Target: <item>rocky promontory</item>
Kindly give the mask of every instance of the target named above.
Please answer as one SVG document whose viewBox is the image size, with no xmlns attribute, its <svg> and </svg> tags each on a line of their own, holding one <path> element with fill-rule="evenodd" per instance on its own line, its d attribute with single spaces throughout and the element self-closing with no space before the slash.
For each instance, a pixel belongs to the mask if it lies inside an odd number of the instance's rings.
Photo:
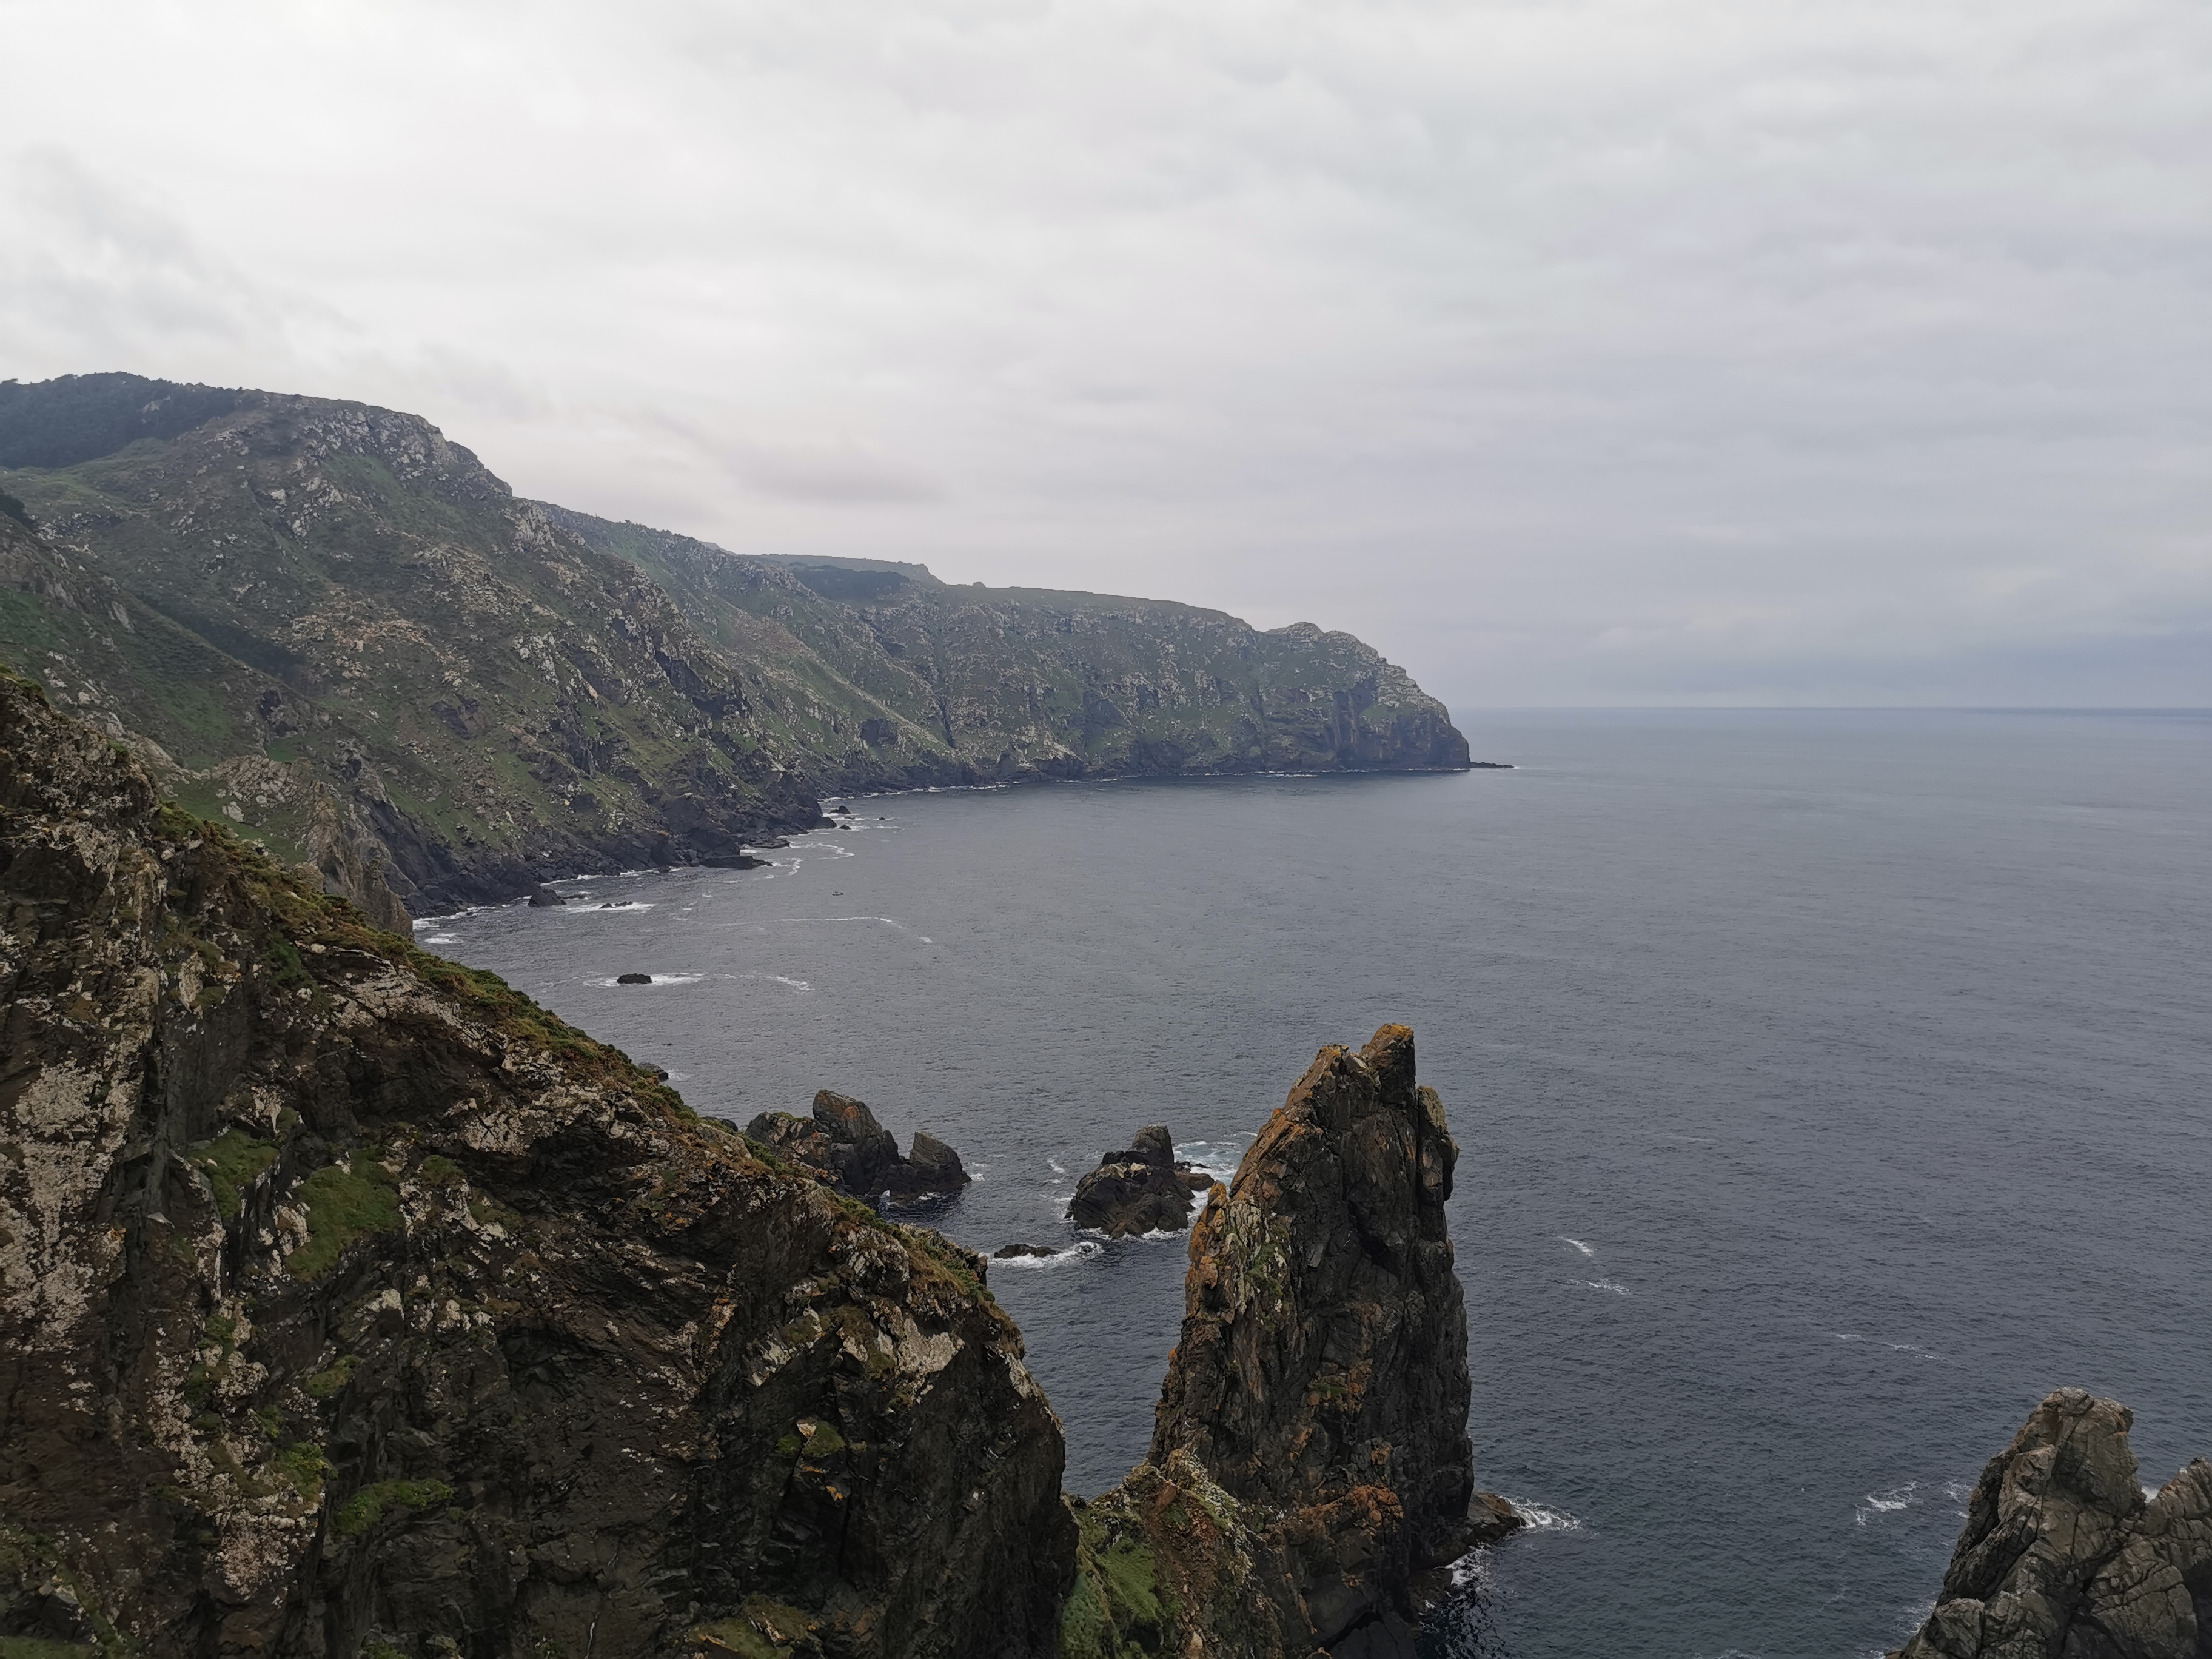
<svg viewBox="0 0 2212 1659">
<path fill-rule="evenodd" d="M 759 1113 L 746 1127 L 745 1134 L 855 1197 L 906 1199 L 954 1193 L 971 1181 L 959 1156 L 949 1145 L 924 1132 L 915 1133 L 908 1154 L 901 1155 L 895 1138 L 880 1125 L 866 1103 L 825 1089 L 817 1092 L 808 1119 L 781 1112 Z"/>
<path fill-rule="evenodd" d="M 1416 1082 L 1413 1032 L 1385 1025 L 1359 1053 L 1326 1048 L 1248 1152 L 1230 1186 L 1214 1188 L 1192 1236 L 1182 1337 L 1169 1363 L 1149 1456 L 1115 1491 L 1080 1507 L 1083 1569 L 1063 1622 L 1063 1652 L 1084 1656 L 1143 1652 L 1303 1659 L 1315 1652 L 1410 1655 L 1418 1619 L 1415 1577 L 1519 1524 L 1510 1506 L 1477 1492 L 1467 1425 L 1471 1395 L 1466 1317 L 1444 1213 L 1457 1155 L 1437 1092 Z"/>
<path fill-rule="evenodd" d="M 2008 1449 L 1989 1463 L 1970 1500 L 1968 1514 L 1934 1611 L 1895 1659 L 2203 1659 L 2212 1651 L 2212 1464 L 2198 1457 L 2147 1498 L 2128 1437 L 2133 1418 L 2126 1407 L 2074 1388 L 2054 1391 L 2038 1406 Z"/>
<path fill-rule="evenodd" d="M 1060 1426 L 969 1253 L 925 1231 L 898 1226 L 694 1115 L 655 1077 L 483 974 L 422 953 L 216 828 L 162 804 L 140 764 L 21 680 L 0 676 L 0 1634 L 110 1654 L 301 1657 L 770 1653 L 1000 1657 L 1049 1650 L 1073 1565 Z"/>
<path fill-rule="evenodd" d="M 1166 1126 L 1156 1125 L 1139 1129 L 1128 1149 L 1104 1153 L 1097 1168 L 1081 1176 L 1066 1213 L 1077 1225 L 1115 1237 L 1136 1236 L 1155 1231 L 1179 1231 L 1188 1225 L 1194 1192 L 1212 1186 L 1211 1179 L 1174 1160 L 1172 1139 Z"/>
</svg>

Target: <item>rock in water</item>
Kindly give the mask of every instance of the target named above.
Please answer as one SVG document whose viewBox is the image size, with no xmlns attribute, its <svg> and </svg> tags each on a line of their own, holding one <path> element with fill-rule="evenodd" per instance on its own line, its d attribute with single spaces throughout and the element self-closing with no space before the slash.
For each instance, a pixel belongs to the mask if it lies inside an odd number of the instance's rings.
<svg viewBox="0 0 2212 1659">
<path fill-rule="evenodd" d="M 747 1126 L 746 1133 L 853 1195 L 873 1199 L 887 1192 L 896 1199 L 954 1192 L 971 1181 L 958 1155 L 946 1144 L 922 1132 L 915 1135 L 911 1157 L 900 1156 L 895 1138 L 879 1124 L 865 1102 L 824 1089 L 817 1092 L 809 1119 L 782 1112 L 762 1112 Z"/>
<path fill-rule="evenodd" d="M 1140 1129 L 1128 1150 L 1105 1153 L 1098 1167 L 1080 1178 L 1066 1214 L 1079 1225 L 1104 1232 L 1110 1237 L 1135 1236 L 1155 1231 L 1178 1231 L 1188 1224 L 1193 1185 L 1188 1166 L 1175 1164 L 1169 1128 L 1157 1125 Z"/>
<path fill-rule="evenodd" d="M 1063 1621 L 1063 1650 L 1116 1652 L 1125 1641 L 1162 1653 L 1254 1656 L 1412 1653 L 1416 1617 L 1413 1577 L 1519 1524 L 1508 1504 L 1476 1493 L 1467 1423 L 1470 1396 L 1466 1317 L 1444 1215 L 1457 1153 L 1436 1091 L 1416 1084 L 1413 1032 L 1385 1025 L 1361 1053 L 1325 1048 L 1243 1158 L 1232 1185 L 1215 1189 L 1193 1233 L 1182 1338 L 1170 1361 L 1149 1456 L 1115 1492 L 1079 1508 L 1083 1567 Z"/>
<path fill-rule="evenodd" d="M 1048 1649 L 1073 1566 L 1059 1424 L 1023 1364 L 1019 1334 L 983 1294 L 978 1258 L 931 1234 L 882 1222 L 694 1115 L 648 1073 L 493 980 L 417 951 L 216 829 L 159 802 L 139 766 L 21 681 L 0 682 L 0 1637 L 39 1636 L 93 1651 L 313 1659 L 369 1653 L 639 1656 L 708 1651 L 992 1659 Z"/>
<path fill-rule="evenodd" d="M 633 985 L 650 984 L 653 981 L 650 975 L 640 972 L 629 972 L 617 975 L 617 984 Z"/>
<path fill-rule="evenodd" d="M 569 902 L 566 896 L 542 884 L 533 886 L 528 896 L 528 908 L 556 908 L 566 905 Z"/>
<path fill-rule="evenodd" d="M 2010 1446 L 1988 1465 L 1975 1491 L 1936 1608 L 1901 1652 L 1901 1659 L 2201 1659 L 2212 1647 L 2212 1466 L 2197 1458 L 2146 1502 L 2128 1437 L 2132 1415 L 2124 1406 L 2069 1388 L 2053 1392 L 2035 1409 Z"/>
</svg>

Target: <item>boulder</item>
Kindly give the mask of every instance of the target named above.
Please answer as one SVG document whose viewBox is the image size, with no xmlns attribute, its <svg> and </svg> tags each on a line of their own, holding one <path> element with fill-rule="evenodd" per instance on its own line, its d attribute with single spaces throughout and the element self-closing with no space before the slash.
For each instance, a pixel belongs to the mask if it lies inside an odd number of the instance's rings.
<svg viewBox="0 0 2212 1659">
<path fill-rule="evenodd" d="M 1056 1254 L 1051 1248 L 1025 1243 L 1005 1244 L 992 1253 L 994 1259 L 1030 1258 L 1046 1258 Z"/>
<path fill-rule="evenodd" d="M 562 906 L 568 902 L 567 897 L 542 884 L 532 887 L 528 895 L 528 908 L 555 908 Z"/>
<path fill-rule="evenodd" d="M 958 1154 L 945 1143 L 924 1133 L 916 1133 L 910 1157 L 901 1157 L 893 1136 L 881 1127 L 865 1102 L 824 1089 L 817 1092 L 808 1119 L 781 1112 L 762 1112 L 747 1127 L 746 1133 L 848 1194 L 872 1199 L 885 1193 L 900 1199 L 954 1192 L 970 1181 Z"/>
<path fill-rule="evenodd" d="M 2062 1389 L 2040 1402 L 2008 1449 L 1988 1465 L 1975 1491 L 1937 1602 L 1926 1622 L 1893 1659 L 2203 1659 L 2212 1629 L 2212 1464 L 2197 1458 L 2146 1501 L 2128 1437 L 2133 1418 L 2125 1407 L 2075 1389 Z"/>
<path fill-rule="evenodd" d="M 651 975 L 640 972 L 629 972 L 617 975 L 617 983 L 624 985 L 642 984 L 649 984 L 653 982 Z"/>
<path fill-rule="evenodd" d="M 1128 1149 L 1104 1153 L 1098 1167 L 1081 1176 L 1066 1213 L 1079 1225 L 1116 1237 L 1182 1230 L 1188 1224 L 1194 1183 L 1202 1190 L 1212 1182 L 1174 1162 L 1171 1137 L 1167 1127 L 1157 1125 L 1140 1129 Z"/>
<path fill-rule="evenodd" d="M 1115 1491 L 1079 1508 L 1080 1577 L 1063 1626 L 1063 1650 L 1120 1651 L 1125 1643 L 1159 1653 L 1305 1659 L 1314 1653 L 1411 1656 L 1419 1625 L 1416 1577 L 1521 1524 L 1509 1504 L 1476 1492 L 1467 1425 L 1471 1395 L 1466 1316 L 1444 1215 L 1457 1154 L 1437 1092 L 1416 1083 L 1413 1032 L 1385 1025 L 1358 1054 L 1336 1046 L 1323 1050 L 1243 1158 L 1232 1184 L 1215 1188 L 1193 1233 L 1181 1340 L 1170 1358 L 1147 1459 Z"/>
</svg>

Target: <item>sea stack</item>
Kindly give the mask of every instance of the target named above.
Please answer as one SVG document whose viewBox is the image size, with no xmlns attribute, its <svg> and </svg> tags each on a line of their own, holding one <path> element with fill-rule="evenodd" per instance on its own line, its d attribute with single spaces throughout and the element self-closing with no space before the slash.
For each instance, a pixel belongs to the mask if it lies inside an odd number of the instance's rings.
<svg viewBox="0 0 2212 1659">
<path fill-rule="evenodd" d="M 2073 1388 L 2051 1393 L 2036 1408 L 2008 1448 L 1989 1463 L 1976 1489 L 1940 1595 L 1926 1623 L 1893 1659 L 2200 1659 L 2212 1649 L 2212 1464 L 2197 1458 L 2147 1500 L 2128 1439 L 2133 1417 L 2125 1407 Z"/>
<path fill-rule="evenodd" d="M 1508 1504 L 1476 1492 L 1467 1423 L 1471 1395 L 1465 1311 L 1444 1215 L 1457 1154 L 1438 1096 L 1416 1081 L 1413 1032 L 1391 1024 L 1358 1052 L 1324 1048 L 1246 1155 L 1231 1186 L 1215 1188 L 1192 1235 L 1182 1338 L 1170 1361 L 1148 1458 L 1114 1492 L 1080 1508 L 1082 1571 L 1062 1629 L 1067 1651 L 1134 1642 L 1152 1651 L 1248 1656 L 1412 1654 L 1418 1619 L 1413 1578 L 1519 1523 Z M 1153 1582 L 1133 1595 L 1130 1566 L 1148 1561 Z"/>
<path fill-rule="evenodd" d="M 1166 1126 L 1156 1125 L 1139 1129 L 1128 1149 L 1104 1153 L 1099 1166 L 1080 1178 L 1066 1213 L 1076 1224 L 1115 1237 L 1141 1235 L 1151 1231 L 1180 1231 L 1188 1225 L 1193 1202 L 1194 1176 L 1189 1166 L 1174 1162 L 1171 1134 Z"/>
</svg>

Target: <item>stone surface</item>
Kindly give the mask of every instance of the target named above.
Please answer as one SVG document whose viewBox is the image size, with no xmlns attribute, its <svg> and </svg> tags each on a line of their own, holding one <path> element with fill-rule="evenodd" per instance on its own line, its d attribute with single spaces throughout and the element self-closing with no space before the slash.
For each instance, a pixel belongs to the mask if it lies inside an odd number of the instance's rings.
<svg viewBox="0 0 2212 1659">
<path fill-rule="evenodd" d="M 55 714 L 37 687 L 0 678 L 0 1632 L 149 1655 L 507 1657 L 725 1653 L 1001 1657 L 1048 1647 L 1073 1564 L 1059 1428 L 970 1253 L 877 1216 L 690 1112 L 651 1075 L 483 974 L 426 955 L 217 829 L 158 803 L 147 772 L 100 734 Z"/>
<path fill-rule="evenodd" d="M 817 1092 L 808 1119 L 775 1111 L 759 1114 L 744 1133 L 848 1194 L 872 1200 L 887 1193 L 896 1200 L 953 1193 L 970 1180 L 958 1155 L 947 1144 L 925 1133 L 916 1133 L 910 1156 L 901 1156 L 895 1138 L 881 1126 L 865 1103 L 826 1089 Z"/>
<path fill-rule="evenodd" d="M 1136 1236 L 1154 1231 L 1179 1231 L 1188 1224 L 1194 1186 L 1200 1191 L 1212 1184 L 1174 1162 L 1171 1137 L 1166 1126 L 1150 1126 L 1139 1131 L 1129 1149 L 1103 1154 L 1099 1166 L 1080 1177 L 1066 1213 L 1076 1224 L 1115 1237 Z"/>
<path fill-rule="evenodd" d="M 1162 1390 L 1149 1456 L 1115 1492 L 1079 1507 L 1081 1571 L 1063 1623 L 1062 1653 L 1087 1658 L 1124 1651 L 1255 1656 L 1412 1653 L 1418 1619 L 1417 1576 L 1519 1524 L 1509 1505 L 1476 1493 L 1467 1425 L 1470 1399 L 1466 1316 L 1444 1216 L 1457 1154 L 1436 1091 L 1417 1084 L 1412 1031 L 1385 1025 L 1360 1053 L 1325 1048 L 1244 1157 L 1232 1184 L 1215 1189 L 1192 1234 L 1184 1322 Z"/>
<path fill-rule="evenodd" d="M 2133 1418 L 2124 1406 L 2068 1388 L 2053 1392 L 2037 1407 L 2009 1447 L 1990 1462 L 1978 1484 L 1936 1608 L 1901 1652 L 1902 1659 L 2206 1659 L 2212 1652 L 2212 1464 L 2197 1458 L 2146 1501 L 2128 1437 Z"/>
</svg>

